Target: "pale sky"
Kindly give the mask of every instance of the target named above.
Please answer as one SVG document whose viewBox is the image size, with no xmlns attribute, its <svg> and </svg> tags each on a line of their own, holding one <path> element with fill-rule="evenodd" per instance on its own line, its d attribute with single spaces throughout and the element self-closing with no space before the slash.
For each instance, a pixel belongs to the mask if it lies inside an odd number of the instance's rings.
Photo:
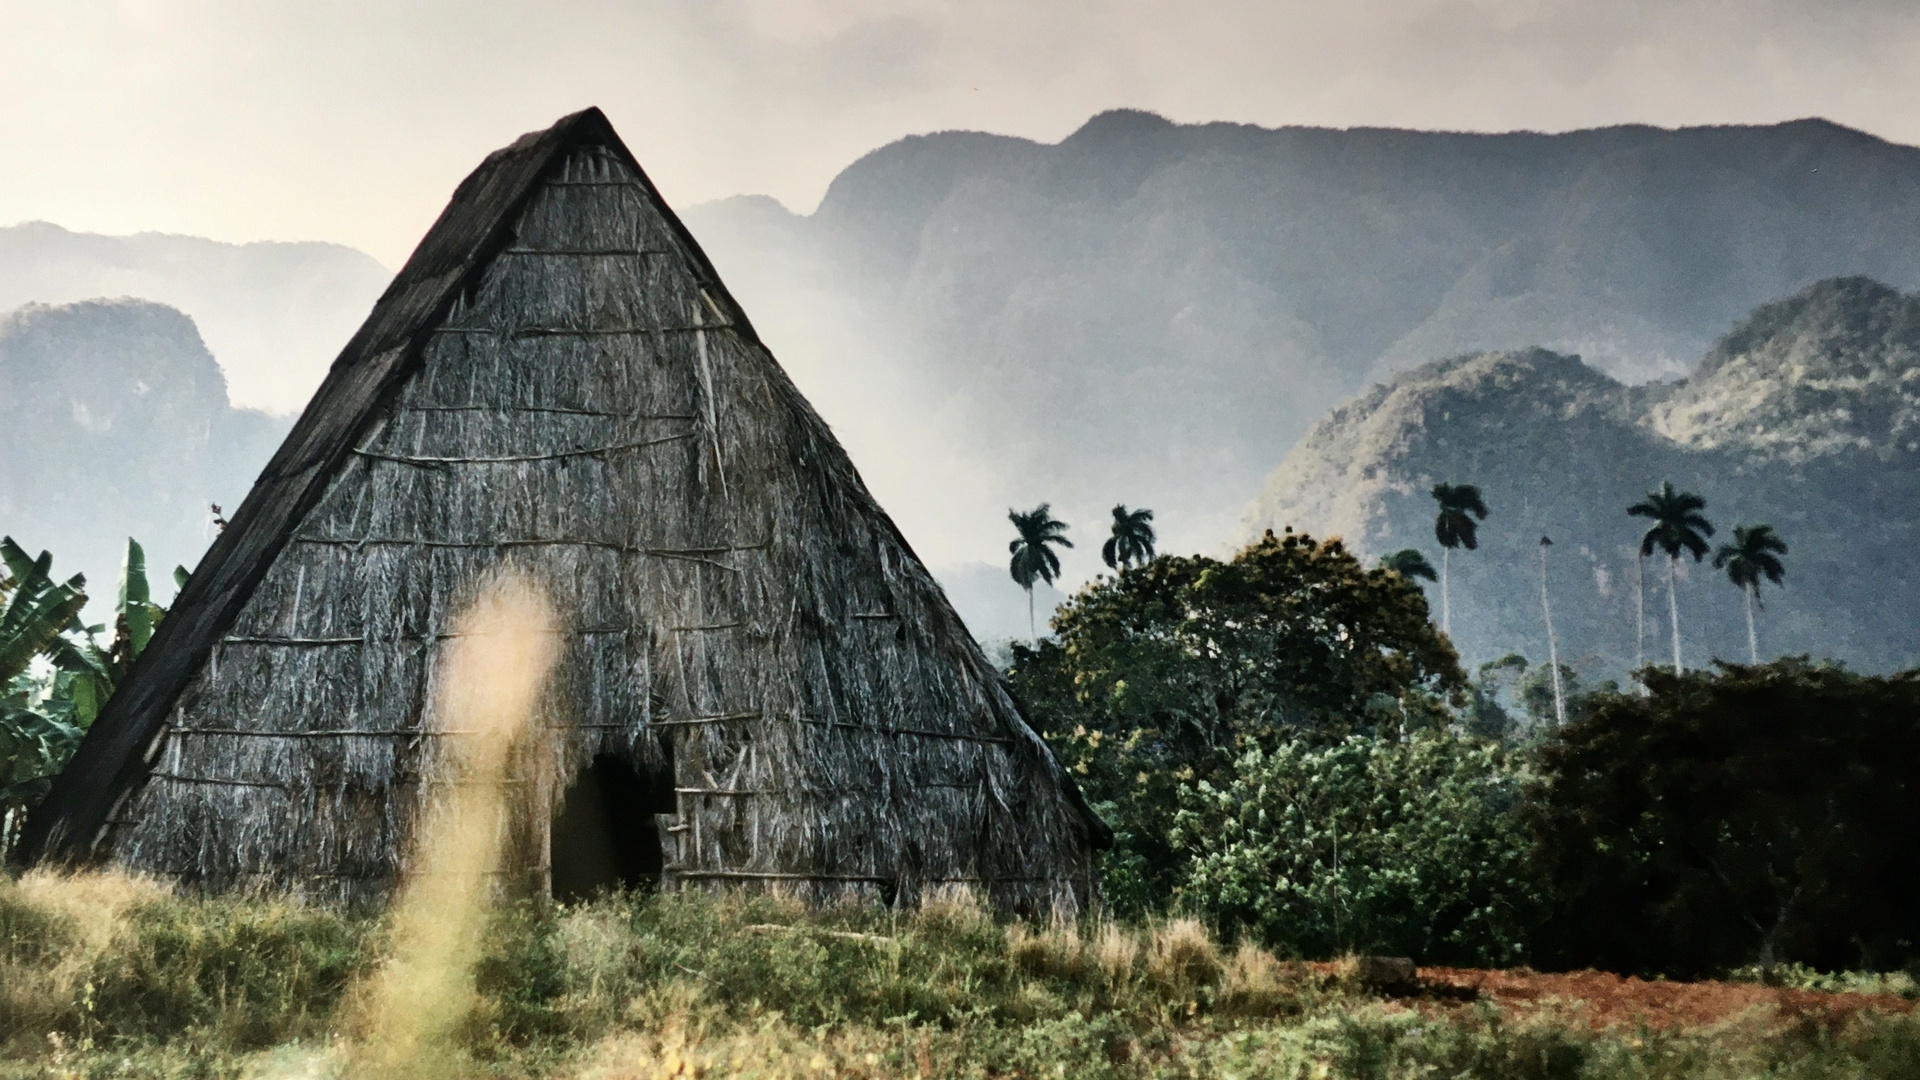
<svg viewBox="0 0 1920 1080">
<path fill-rule="evenodd" d="M 860 154 L 905 134 L 962 127 L 1056 141 L 1103 108 L 1147 107 L 1180 121 L 1552 131 L 1631 121 L 1670 125 L 1827 117 L 1901 142 L 1920 143 L 1920 3 L 1879 0 L 1272 0 L 1265 2 L 1105 0 L 200 0 L 0 0 L 0 225 L 38 218 L 95 232 L 171 231 L 229 240 L 312 239 L 348 243 L 397 268 L 466 172 L 489 151 L 578 107 L 601 105 L 672 203 L 682 206 L 739 193 L 767 193 L 809 212 L 835 173 Z"/>
</svg>

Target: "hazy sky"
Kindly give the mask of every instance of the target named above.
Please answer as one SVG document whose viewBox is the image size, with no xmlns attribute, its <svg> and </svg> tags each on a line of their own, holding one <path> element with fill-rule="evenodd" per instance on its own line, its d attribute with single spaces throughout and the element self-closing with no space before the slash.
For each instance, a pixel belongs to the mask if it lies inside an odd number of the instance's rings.
<svg viewBox="0 0 1920 1080">
<path fill-rule="evenodd" d="M 743 192 L 769 192 L 797 210 L 811 210 L 835 172 L 860 154 L 906 133 L 964 127 L 1057 140 L 1100 109 L 1143 106 L 1182 121 L 1558 130 L 1627 121 L 1664 124 L 1773 121 L 1818 114 L 1904 142 L 1920 142 L 1920 3 L 1865 0 L 1340 0 L 1147 3 L 1142 0 L 300 0 L 0 0 L 0 224 L 38 218 L 92 231 L 166 230 L 228 239 L 326 239 L 352 244 L 397 267 L 461 178 L 491 149 L 588 103 L 603 107 L 672 202 L 682 205 Z"/>
</svg>

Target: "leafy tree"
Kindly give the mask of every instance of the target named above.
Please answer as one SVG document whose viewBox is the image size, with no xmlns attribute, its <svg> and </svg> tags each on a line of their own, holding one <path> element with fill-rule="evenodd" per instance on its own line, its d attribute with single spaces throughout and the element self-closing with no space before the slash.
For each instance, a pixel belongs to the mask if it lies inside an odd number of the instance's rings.
<svg viewBox="0 0 1920 1080">
<path fill-rule="evenodd" d="M 1920 830 L 1920 789 L 1910 776 L 1920 748 L 1920 673 L 1871 678 L 1800 658 L 1693 673 L 1643 672 L 1650 696 L 1610 695 L 1541 750 L 1529 814 L 1536 837 L 1540 870 L 1558 908 L 1543 941 L 1554 963 L 1673 975 L 1712 974 L 1751 963 L 1801 962 L 1823 970 L 1894 967 L 1920 959 Z"/>
<path fill-rule="evenodd" d="M 1451 551 L 1456 547 L 1464 547 L 1468 550 L 1477 550 L 1477 521 L 1486 519 L 1488 512 L 1477 486 L 1441 483 L 1433 487 L 1431 493 L 1439 507 L 1435 525 L 1435 535 L 1444 550 L 1440 581 L 1442 588 L 1442 631 L 1450 634 L 1450 593 L 1449 576 Z"/>
<path fill-rule="evenodd" d="M 1733 531 L 1734 543 L 1724 544 L 1716 551 L 1713 564 L 1716 569 L 1724 569 L 1730 581 L 1744 593 L 1751 664 L 1759 664 L 1754 612 L 1760 606 L 1759 589 L 1762 579 L 1781 584 L 1784 574 L 1784 567 L 1779 557 L 1789 552 L 1787 546 L 1768 524 L 1752 526 L 1736 526 Z"/>
<path fill-rule="evenodd" d="M 1530 662 L 1523 655 L 1512 653 L 1480 665 L 1469 690 L 1468 702 L 1464 715 L 1464 727 L 1471 735 L 1505 744 L 1513 739 L 1522 725 L 1513 715 L 1520 705 L 1519 690 Z"/>
<path fill-rule="evenodd" d="M 1406 742 L 1354 736 L 1322 747 L 1298 740 L 1245 753 L 1225 787 L 1202 781 L 1186 793 L 1173 840 L 1194 853 L 1193 870 L 1180 891 L 1183 907 L 1210 916 L 1223 930 L 1249 932 L 1270 946 L 1308 957 L 1360 951 L 1412 956 L 1427 962 L 1504 966 L 1516 961 L 1544 904 L 1529 875 L 1530 844 L 1519 806 L 1523 772 L 1498 746 L 1440 729 L 1416 732 Z"/>
<path fill-rule="evenodd" d="M 1653 523 L 1643 536 L 1639 550 L 1643 558 L 1658 548 L 1669 558 L 1668 575 L 1670 618 L 1674 674 L 1683 673 L 1677 603 L 1677 584 L 1678 560 L 1682 551 L 1689 552 L 1698 563 L 1708 551 L 1707 537 L 1713 536 L 1714 528 L 1704 515 L 1705 500 L 1696 494 L 1676 491 L 1670 482 L 1664 482 L 1659 490 L 1648 495 L 1644 501 L 1628 508 L 1628 514 L 1652 519 Z"/>
<path fill-rule="evenodd" d="M 1108 899 L 1122 912 L 1163 906 L 1184 872 L 1185 858 L 1168 840 L 1180 788 L 1205 780 L 1220 789 L 1231 782 L 1235 761 L 1253 747 L 1272 748 L 1298 737 L 1334 741 L 1356 731 L 1390 733 L 1446 723 L 1445 700 L 1464 697 L 1465 681 L 1450 643 L 1434 629 L 1422 591 L 1396 572 L 1365 569 L 1337 540 L 1323 543 L 1292 532 L 1267 536 L 1226 562 L 1199 556 L 1158 558 L 1143 567 L 1089 584 L 1055 615 L 1056 641 L 1016 647 L 1010 683 L 1022 702 L 1119 835 L 1107 862 Z"/>
<path fill-rule="evenodd" d="M 1556 699 L 1554 671 L 1547 665 L 1533 666 L 1524 655 L 1512 654 L 1481 664 L 1471 687 L 1463 725 L 1469 733 L 1510 746 L 1532 746 L 1545 739 L 1560 722 L 1563 709 L 1566 722 L 1578 722 L 1619 691 L 1617 684 L 1609 679 L 1589 688 L 1584 686 L 1578 673 L 1566 664 L 1559 665 L 1558 676 L 1561 692 Z"/>
<path fill-rule="evenodd" d="M 1438 576 L 1436 571 L 1418 549 L 1407 548 L 1382 556 L 1379 561 L 1381 568 L 1393 571 L 1409 579 L 1423 579 L 1429 581 L 1438 581 Z"/>
<path fill-rule="evenodd" d="M 1150 562 L 1155 554 L 1156 535 L 1152 523 L 1153 511 L 1145 508 L 1129 512 L 1124 505 L 1117 505 L 1112 509 L 1113 518 L 1110 537 L 1102 547 L 1102 559 L 1111 569 Z"/>
<path fill-rule="evenodd" d="M 1026 590 L 1029 599 L 1030 635 L 1038 636 L 1034 625 L 1033 588 L 1036 581 L 1054 582 L 1060 571 L 1059 559 L 1052 549 L 1053 544 L 1069 548 L 1074 546 L 1064 535 L 1069 526 L 1051 517 L 1050 503 L 1043 503 L 1034 509 L 1024 513 L 1009 511 L 1009 519 L 1018 534 L 1008 547 L 1011 553 L 1010 572 L 1013 580 Z"/>
</svg>

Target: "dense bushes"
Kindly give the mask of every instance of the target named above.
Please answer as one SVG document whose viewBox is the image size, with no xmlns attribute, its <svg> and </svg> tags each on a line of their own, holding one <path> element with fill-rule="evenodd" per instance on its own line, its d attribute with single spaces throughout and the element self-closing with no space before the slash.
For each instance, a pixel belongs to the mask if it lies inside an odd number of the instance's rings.
<svg viewBox="0 0 1920 1080">
<path fill-rule="evenodd" d="M 1292 741 L 1269 752 L 1254 748 L 1241 759 L 1231 782 L 1219 790 L 1204 782 L 1187 794 L 1174 836 L 1193 860 L 1179 897 L 1184 907 L 1210 915 L 1225 931 L 1252 930 L 1260 940 L 1312 957 L 1357 951 L 1421 957 L 1425 962 L 1499 966 L 1518 961 L 1544 906 L 1527 867 L 1527 838 L 1518 813 L 1520 776 L 1497 747 L 1443 731 L 1421 731 L 1404 741 L 1354 736 L 1317 749 Z"/>
<path fill-rule="evenodd" d="M 1056 640 L 1015 652 L 1011 686 L 1118 835 L 1102 866 L 1107 898 L 1121 915 L 1185 912 L 1288 953 L 1313 957 L 1357 949 L 1402 952 L 1425 961 L 1591 965 L 1639 973 L 1704 974 L 1792 961 L 1824 969 L 1890 968 L 1920 960 L 1920 797 L 1920 674 L 1876 679 L 1798 660 L 1681 675 L 1644 671 L 1645 695 L 1570 686 L 1569 726 L 1552 730 L 1549 673 L 1513 656 L 1488 664 L 1469 687 L 1414 587 L 1395 572 L 1365 569 L 1339 545 L 1292 534 L 1267 538 L 1228 561 L 1164 558 L 1092 583 L 1055 617 Z"/>
<path fill-rule="evenodd" d="M 1297 739 L 1317 744 L 1359 733 L 1397 733 L 1445 723 L 1448 701 L 1462 694 L 1467 683 L 1450 646 L 1432 625 L 1421 591 L 1396 572 L 1365 568 L 1339 544 L 1290 533 L 1266 537 L 1226 562 L 1200 557 L 1164 557 L 1089 585 L 1054 616 L 1057 640 L 1015 649 L 1010 679 L 1015 694 L 1114 827 L 1118 842 L 1105 859 L 1105 894 L 1118 912 L 1129 916 L 1164 909 L 1184 879 L 1188 857 L 1170 837 L 1181 792 L 1204 782 L 1222 790 L 1234 781 L 1236 760 L 1251 749 L 1274 750 Z"/>
<path fill-rule="evenodd" d="M 1746 964 L 1797 961 L 1825 970 L 1862 966 L 1885 969 L 1920 959 L 1920 726 L 1920 673 L 1877 679 L 1797 659 L 1756 667 L 1725 665 L 1717 672 L 1643 672 L 1649 696 L 1612 696 L 1542 749 L 1531 814 L 1539 837 L 1540 872 L 1558 899 L 1558 915 L 1541 937 L 1542 956 L 1560 963 L 1678 974 L 1721 971 Z"/>
</svg>

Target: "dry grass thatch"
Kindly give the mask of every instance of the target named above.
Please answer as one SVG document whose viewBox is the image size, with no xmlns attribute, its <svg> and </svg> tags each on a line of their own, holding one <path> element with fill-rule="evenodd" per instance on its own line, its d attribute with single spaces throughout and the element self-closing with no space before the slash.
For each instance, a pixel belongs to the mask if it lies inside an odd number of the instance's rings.
<svg viewBox="0 0 1920 1080">
<path fill-rule="evenodd" d="M 908 902 L 956 886 L 973 887 L 1003 909 L 1074 914 L 1093 902 L 1092 856 L 1105 833 L 833 437 L 764 348 L 693 242 L 596 110 L 498 152 L 469 179 L 339 362 L 231 525 L 195 573 L 159 635 L 28 829 L 28 849 L 44 859 L 102 858 L 203 889 L 268 888 L 350 903 L 385 899 L 403 869 L 414 822 L 459 734 L 434 715 L 436 670 L 455 612 L 489 574 L 507 565 L 538 580 L 564 619 L 559 667 L 516 781 L 524 790 L 520 869 L 537 877 L 549 869 L 546 828 L 571 782 L 599 762 L 629 767 L 647 792 L 611 806 L 615 831 L 659 839 L 667 885 L 750 884 L 822 902 L 857 894 Z"/>
</svg>

